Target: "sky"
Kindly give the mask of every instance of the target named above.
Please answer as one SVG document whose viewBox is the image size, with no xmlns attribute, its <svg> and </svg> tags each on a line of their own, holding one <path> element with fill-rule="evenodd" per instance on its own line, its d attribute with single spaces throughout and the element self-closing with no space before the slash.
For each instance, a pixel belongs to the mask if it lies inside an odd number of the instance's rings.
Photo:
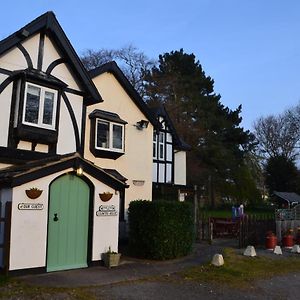
<svg viewBox="0 0 300 300">
<path fill-rule="evenodd" d="M 216 92 L 222 96 L 221 102 L 233 110 L 240 104 L 242 105 L 242 126 L 251 130 L 253 123 L 258 117 L 281 113 L 289 107 L 298 104 L 300 99 L 300 1 L 296 0 L 170 0 L 138 0 L 112 0 L 108 1 L 94 0 L 79 1 L 75 0 L 14 0 L 1 2 L 0 23 L 0 39 L 4 38 L 47 11 L 53 11 L 79 56 L 87 49 L 116 49 L 132 44 L 150 58 L 157 59 L 160 54 L 183 48 L 186 53 L 193 53 L 200 62 L 206 74 L 214 79 Z"/>
</svg>

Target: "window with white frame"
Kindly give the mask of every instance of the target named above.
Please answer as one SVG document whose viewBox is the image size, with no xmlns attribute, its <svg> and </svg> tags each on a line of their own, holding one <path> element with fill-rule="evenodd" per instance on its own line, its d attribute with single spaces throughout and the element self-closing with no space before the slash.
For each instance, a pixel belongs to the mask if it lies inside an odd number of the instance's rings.
<svg viewBox="0 0 300 300">
<path fill-rule="evenodd" d="M 23 124 L 42 128 L 51 129 L 55 130 L 56 117 L 57 95 L 57 91 L 52 89 L 30 83 L 26 83 L 25 89 L 24 104 L 22 120 Z"/>
<path fill-rule="evenodd" d="M 154 131 L 153 133 L 153 158 L 156 159 L 157 157 L 157 135 Z"/>
<path fill-rule="evenodd" d="M 103 120 L 97 119 L 96 126 L 95 148 L 98 149 L 103 150 L 107 150 L 120 152 L 124 152 L 124 125 L 119 124 Z"/>
<path fill-rule="evenodd" d="M 158 150 L 159 154 L 159 159 L 162 160 L 164 159 L 165 155 L 165 134 L 164 132 L 160 132 L 159 135 L 158 139 L 159 147 L 158 146 L 159 152 Z"/>
</svg>

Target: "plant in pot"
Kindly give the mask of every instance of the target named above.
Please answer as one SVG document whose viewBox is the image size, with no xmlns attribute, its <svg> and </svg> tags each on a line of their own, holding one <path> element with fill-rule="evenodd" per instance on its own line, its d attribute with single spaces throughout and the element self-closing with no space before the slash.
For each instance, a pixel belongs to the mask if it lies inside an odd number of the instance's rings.
<svg viewBox="0 0 300 300">
<path fill-rule="evenodd" d="M 109 247 L 109 249 L 105 254 L 104 252 L 103 257 L 104 265 L 109 268 L 118 266 L 120 261 L 121 253 L 118 253 L 111 250 L 111 247 Z"/>
<path fill-rule="evenodd" d="M 293 229 L 289 228 L 283 237 L 282 242 L 284 247 L 287 248 L 292 248 L 294 244 Z"/>
</svg>

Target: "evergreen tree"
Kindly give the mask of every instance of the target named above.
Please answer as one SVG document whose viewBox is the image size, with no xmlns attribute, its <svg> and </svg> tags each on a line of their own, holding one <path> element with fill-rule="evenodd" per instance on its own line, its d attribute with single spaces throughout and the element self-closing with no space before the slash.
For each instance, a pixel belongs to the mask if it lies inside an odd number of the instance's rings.
<svg viewBox="0 0 300 300">
<path fill-rule="evenodd" d="M 293 159 L 288 158 L 284 155 L 280 155 L 276 156 L 270 157 L 267 161 L 265 168 L 265 177 L 266 185 L 269 191 L 270 196 L 274 191 L 285 192 L 299 192 L 299 173 L 297 169 L 296 165 Z"/>
<path fill-rule="evenodd" d="M 253 147 L 254 136 L 248 131 L 244 131 L 240 126 L 241 118 L 241 105 L 235 110 L 231 110 L 220 102 L 221 96 L 214 92 L 214 80 L 205 74 L 200 63 L 193 54 L 187 54 L 181 49 L 160 55 L 158 66 L 153 67 L 145 77 L 147 100 L 150 106 L 164 104 L 173 121 L 180 136 L 192 146 L 192 150 L 188 155 L 188 184 L 206 185 L 210 199 L 213 206 L 216 194 L 221 195 L 225 192 L 226 182 L 235 182 L 239 167 L 243 166 L 244 155 Z"/>
</svg>

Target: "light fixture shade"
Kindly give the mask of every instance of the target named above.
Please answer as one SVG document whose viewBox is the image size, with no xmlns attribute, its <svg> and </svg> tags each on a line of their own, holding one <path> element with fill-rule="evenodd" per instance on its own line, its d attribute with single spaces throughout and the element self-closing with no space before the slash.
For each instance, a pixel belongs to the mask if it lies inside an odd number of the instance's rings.
<svg viewBox="0 0 300 300">
<path fill-rule="evenodd" d="M 149 121 L 145 120 L 141 120 L 137 122 L 136 127 L 140 130 L 146 129 L 148 127 Z"/>
</svg>

